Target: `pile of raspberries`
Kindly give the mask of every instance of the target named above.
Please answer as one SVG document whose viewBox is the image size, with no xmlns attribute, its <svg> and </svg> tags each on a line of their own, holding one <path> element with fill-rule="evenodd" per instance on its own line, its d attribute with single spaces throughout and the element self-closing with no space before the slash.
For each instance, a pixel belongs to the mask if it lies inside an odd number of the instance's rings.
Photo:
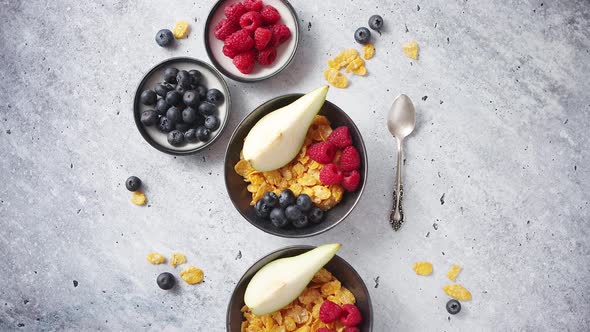
<svg viewBox="0 0 590 332">
<path fill-rule="evenodd" d="M 232 59 L 234 65 L 242 74 L 248 74 L 252 72 L 257 62 L 263 65 L 270 65 L 276 60 L 276 48 L 291 37 L 291 33 L 287 25 L 277 23 L 281 18 L 277 9 L 270 5 L 266 5 L 260 0 L 246 0 L 235 3 L 224 8 L 225 18 L 220 21 L 215 28 L 214 34 L 217 39 L 224 41 L 223 54 Z"/>
</svg>

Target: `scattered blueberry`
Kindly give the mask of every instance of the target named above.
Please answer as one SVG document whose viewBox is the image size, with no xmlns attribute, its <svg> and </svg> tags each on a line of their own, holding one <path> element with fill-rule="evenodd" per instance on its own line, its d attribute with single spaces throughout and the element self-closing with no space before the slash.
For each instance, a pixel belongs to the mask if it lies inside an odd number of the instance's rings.
<svg viewBox="0 0 590 332">
<path fill-rule="evenodd" d="M 178 69 L 173 67 L 169 67 L 165 69 L 163 74 L 165 82 L 173 84 L 175 84 L 178 82 L 177 81 L 176 77 L 178 73 Z"/>
<path fill-rule="evenodd" d="M 293 205 L 292 205 L 285 207 L 285 214 L 287 218 L 288 219 L 292 222 L 297 220 L 301 218 L 302 215 L 303 217 L 303 213 L 297 206 Z"/>
<path fill-rule="evenodd" d="M 446 309 L 450 314 L 454 315 L 460 312 L 461 310 L 461 306 L 460 302 L 454 299 L 452 299 L 448 301 L 446 305 Z"/>
<path fill-rule="evenodd" d="M 210 130 L 203 126 L 199 126 L 197 129 L 196 135 L 199 141 L 205 142 L 209 140 L 210 136 Z"/>
<path fill-rule="evenodd" d="M 324 213 L 319 207 L 315 206 L 311 208 L 311 209 L 309 212 L 309 220 L 314 223 L 319 223 L 322 221 L 324 214 Z"/>
<path fill-rule="evenodd" d="M 184 142 L 184 135 L 181 131 L 177 130 L 173 130 L 168 133 L 167 139 L 170 144 L 174 146 L 179 146 L 183 144 Z"/>
<path fill-rule="evenodd" d="M 170 122 L 171 121 L 174 124 L 181 122 L 182 118 L 182 113 L 178 108 L 173 106 L 168 109 L 166 113 L 166 116 Z"/>
<path fill-rule="evenodd" d="M 200 117 L 200 116 L 197 111 L 194 108 L 190 107 L 186 107 L 182 112 L 182 118 L 183 122 L 190 124 L 192 124 L 196 122 L 198 117 Z"/>
<path fill-rule="evenodd" d="M 181 70 L 177 73 L 177 77 L 176 75 L 178 85 L 179 85 L 185 88 L 190 88 L 192 82 L 192 78 L 190 74 L 185 70 Z"/>
<path fill-rule="evenodd" d="M 358 28 L 355 32 L 354 37 L 357 42 L 361 44 L 366 44 L 370 42 L 371 38 L 371 34 L 370 30 L 365 27 L 360 27 L 362 28 Z"/>
<path fill-rule="evenodd" d="M 220 124 L 220 121 L 218 117 L 214 115 L 210 115 L 206 117 L 205 122 L 205 127 L 210 130 L 213 131 L 219 128 Z"/>
<path fill-rule="evenodd" d="M 140 189 L 142 183 L 141 181 L 138 177 L 134 176 L 130 176 L 126 181 L 126 188 L 130 191 L 134 192 Z"/>
<path fill-rule="evenodd" d="M 273 192 L 266 192 L 263 197 L 262 200 L 267 204 L 274 207 L 278 202 L 278 196 Z"/>
<path fill-rule="evenodd" d="M 182 100 L 180 93 L 174 90 L 172 91 L 170 91 L 167 93 L 165 98 L 167 103 L 174 106 L 178 106 L 181 104 Z"/>
<path fill-rule="evenodd" d="M 203 102 L 199 105 L 198 109 L 199 113 L 204 116 L 207 116 L 215 114 L 217 111 L 217 107 L 214 105 L 208 102 Z"/>
<path fill-rule="evenodd" d="M 146 126 L 150 126 L 154 125 L 159 122 L 158 121 L 159 117 L 157 112 L 153 110 L 148 110 L 141 113 L 141 123 Z"/>
<path fill-rule="evenodd" d="M 158 127 L 160 131 L 165 132 L 169 132 L 173 130 L 174 126 L 174 125 L 169 119 L 165 117 L 161 117 L 160 120 L 159 125 Z"/>
<path fill-rule="evenodd" d="M 170 108 L 170 104 L 167 103 L 165 99 L 159 99 L 157 102 L 155 107 L 157 112 L 161 115 L 165 115 L 167 110 Z"/>
<path fill-rule="evenodd" d="M 171 84 L 164 82 L 157 84 L 154 89 L 157 95 L 163 97 L 165 97 L 167 92 L 173 90 L 174 88 Z"/>
<path fill-rule="evenodd" d="M 161 289 L 166 290 L 172 289 L 175 285 L 176 281 L 174 275 L 168 272 L 165 272 L 158 275 L 157 280 L 157 284 Z"/>
<path fill-rule="evenodd" d="M 202 75 L 200 71 L 196 70 L 190 70 L 188 72 L 191 77 L 192 81 L 192 85 L 197 85 L 201 82 L 202 78 Z"/>
<path fill-rule="evenodd" d="M 309 223 L 309 220 L 307 215 L 301 214 L 297 219 L 293 220 L 291 220 L 292 224 L 297 228 L 302 228 L 306 227 Z"/>
<path fill-rule="evenodd" d="M 157 100 L 157 96 L 155 92 L 152 90 L 146 90 L 142 92 L 140 96 L 140 102 L 145 105 L 153 105 L 155 104 Z"/>
<path fill-rule="evenodd" d="M 297 197 L 296 201 L 296 205 L 301 211 L 305 212 L 309 211 L 312 207 L 313 203 L 310 197 L 306 194 L 301 194 Z"/>
<path fill-rule="evenodd" d="M 167 29 L 163 29 L 159 31 L 158 31 L 155 38 L 156 41 L 159 46 L 164 47 L 170 46 L 173 42 L 174 41 L 174 37 L 171 31 Z"/>
<path fill-rule="evenodd" d="M 284 189 L 280 194 L 279 199 L 279 203 L 281 207 L 285 208 L 290 205 L 293 205 L 295 202 L 295 197 L 292 191 L 288 189 Z"/>
<path fill-rule="evenodd" d="M 258 200 L 255 205 L 254 208 L 257 215 L 262 218 L 268 218 L 270 214 L 272 207 L 264 202 L 263 200 Z"/>
<path fill-rule="evenodd" d="M 289 224 L 289 220 L 286 218 L 285 213 L 283 209 L 277 207 L 272 210 L 270 214 L 270 219 L 273 225 L 279 228 L 283 228 L 287 226 Z"/>
<path fill-rule="evenodd" d="M 195 90 L 196 90 L 199 95 L 200 100 L 204 101 L 205 100 L 206 100 L 207 95 L 207 91 L 208 91 L 207 87 L 206 87 L 202 85 L 198 85 Z"/>
<path fill-rule="evenodd" d="M 192 106 L 197 107 L 199 103 L 199 97 L 196 91 L 194 90 L 187 90 L 183 95 L 183 101 L 186 106 Z"/>
<path fill-rule="evenodd" d="M 382 28 L 383 24 L 383 20 L 381 16 L 379 15 L 372 15 L 369 19 L 368 23 L 370 28 L 374 30 L 379 30 Z"/>
<path fill-rule="evenodd" d="M 197 136 L 196 135 L 197 129 L 193 128 L 188 130 L 184 133 L 185 142 L 186 141 L 189 143 L 193 143 L 198 142 Z"/>
<path fill-rule="evenodd" d="M 222 102 L 223 104 L 224 97 L 222 93 L 218 90 L 216 89 L 211 89 L 207 91 L 206 100 L 211 103 L 217 106 L 219 106 Z"/>
<path fill-rule="evenodd" d="M 191 125 L 186 123 L 176 123 L 175 128 L 175 129 L 184 133 L 190 129 L 191 129 Z"/>
</svg>

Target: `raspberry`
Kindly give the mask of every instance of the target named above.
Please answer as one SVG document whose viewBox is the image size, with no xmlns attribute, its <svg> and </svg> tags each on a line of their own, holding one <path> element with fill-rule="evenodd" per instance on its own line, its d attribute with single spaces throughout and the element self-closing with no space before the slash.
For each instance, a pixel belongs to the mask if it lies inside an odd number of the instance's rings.
<svg viewBox="0 0 590 332">
<path fill-rule="evenodd" d="M 317 332 L 332 332 L 334 331 L 328 328 L 324 327 L 322 328 L 320 328 L 315 331 Z"/>
<path fill-rule="evenodd" d="M 226 45 L 224 45 L 222 49 L 223 54 L 227 56 L 228 57 L 233 59 L 238 53 L 239 55 L 239 51 L 234 50 Z"/>
<path fill-rule="evenodd" d="M 340 306 L 332 301 L 327 300 L 322 303 L 320 308 L 319 315 L 320 320 L 324 323 L 330 323 L 335 321 L 341 317 L 343 312 Z"/>
<path fill-rule="evenodd" d="M 271 27 L 271 31 L 273 32 L 273 38 L 272 43 L 275 47 L 281 44 L 287 40 L 291 37 L 291 33 L 289 29 L 286 25 L 282 24 L 276 24 Z"/>
<path fill-rule="evenodd" d="M 235 51 L 239 52 L 246 51 L 252 49 L 254 45 L 254 41 L 251 37 L 248 31 L 244 30 L 240 30 L 233 33 L 225 39 L 225 45 Z"/>
<path fill-rule="evenodd" d="M 323 167 L 320 172 L 320 180 L 324 185 L 337 184 L 343 181 L 343 175 L 341 170 L 339 169 L 337 165 L 333 164 L 328 164 Z"/>
<path fill-rule="evenodd" d="M 262 17 L 263 22 L 268 25 L 273 24 L 277 22 L 281 19 L 281 17 L 279 13 L 275 7 L 268 5 L 263 7 L 260 13 Z"/>
<path fill-rule="evenodd" d="M 232 61 L 235 66 L 240 72 L 244 74 L 248 74 L 251 73 L 254 68 L 255 64 L 256 57 L 254 51 L 246 51 L 235 56 Z"/>
<path fill-rule="evenodd" d="M 269 65 L 273 63 L 276 58 L 276 49 L 272 47 L 269 47 L 259 52 L 258 57 L 257 56 L 258 62 L 262 65 Z"/>
<path fill-rule="evenodd" d="M 359 328 L 357 327 L 348 327 L 343 331 L 346 332 L 360 332 Z"/>
<path fill-rule="evenodd" d="M 259 50 L 261 50 L 265 49 L 271 40 L 272 38 L 272 32 L 270 29 L 262 27 L 258 27 L 260 28 L 257 28 L 254 34 L 255 47 Z"/>
<path fill-rule="evenodd" d="M 312 145 L 307 148 L 307 153 L 311 159 L 322 164 L 326 164 L 330 163 L 333 159 L 336 152 L 336 148 L 332 144 L 325 142 L 321 142 Z"/>
<path fill-rule="evenodd" d="M 248 11 L 254 11 L 259 12 L 262 10 L 263 6 L 263 2 L 260 0 L 245 0 L 243 3 L 245 7 Z"/>
<path fill-rule="evenodd" d="M 239 30 L 239 26 L 234 23 L 228 19 L 224 18 L 219 22 L 215 28 L 214 34 L 216 38 L 223 41 L 226 38 L 233 33 Z"/>
<path fill-rule="evenodd" d="M 347 172 L 349 171 L 358 170 L 360 166 L 360 157 L 358 152 L 354 146 L 347 146 L 342 152 L 340 160 L 340 167 L 343 171 Z"/>
<path fill-rule="evenodd" d="M 339 148 L 344 148 L 348 146 L 352 145 L 352 139 L 349 132 L 349 128 L 345 126 L 340 126 L 333 130 L 331 134 L 327 137 L 327 141 Z"/>
<path fill-rule="evenodd" d="M 352 192 L 356 191 L 357 188 L 360 182 L 360 173 L 356 170 L 354 170 L 350 172 L 346 172 L 343 177 L 341 183 L 342 185 L 347 191 Z M 320 181 L 321 179 L 321 172 L 320 174 Z"/>
<path fill-rule="evenodd" d="M 346 326 L 353 327 L 359 324 L 362 320 L 362 316 L 359 310 L 355 305 L 349 304 L 345 304 L 342 306 L 343 314 L 340 319 L 341 323 Z"/>
<path fill-rule="evenodd" d="M 241 27 L 245 30 L 249 32 L 254 32 L 257 28 L 261 26 L 262 22 L 262 20 L 261 16 L 258 12 L 250 11 L 241 16 L 239 22 Z"/>
<path fill-rule="evenodd" d="M 240 17 L 247 12 L 247 10 L 242 3 L 238 2 L 233 4 L 226 7 L 225 6 L 224 12 L 227 18 L 231 21 L 237 24 L 239 24 Z"/>
</svg>

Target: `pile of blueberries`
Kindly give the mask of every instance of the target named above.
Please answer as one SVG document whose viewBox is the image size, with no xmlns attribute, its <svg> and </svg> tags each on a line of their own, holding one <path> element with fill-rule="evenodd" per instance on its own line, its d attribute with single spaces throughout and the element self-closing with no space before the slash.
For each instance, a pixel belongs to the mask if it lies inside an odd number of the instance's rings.
<svg viewBox="0 0 590 332">
<path fill-rule="evenodd" d="M 186 143 L 206 142 L 211 138 L 211 133 L 220 127 L 220 121 L 217 107 L 224 102 L 224 96 L 218 89 L 208 89 L 203 83 L 202 73 L 197 70 L 179 70 L 173 67 L 169 67 L 164 70 L 164 82 L 158 83 L 153 90 L 146 90 L 141 93 L 140 98 L 141 104 L 154 107 L 141 113 L 141 123 L 146 126 L 156 126 L 160 131 L 167 134 L 167 141 L 174 146 L 180 146 Z"/>
<path fill-rule="evenodd" d="M 323 220 L 324 212 L 318 207 L 314 205 L 310 197 L 306 194 L 301 194 L 296 197 L 290 189 L 284 189 L 278 197 L 274 192 L 266 192 L 261 200 L 256 202 L 254 208 L 258 216 L 265 219 L 270 219 L 273 225 L 279 228 L 284 228 L 292 224 L 296 228 L 303 228 L 312 223 L 318 224 Z"/>
</svg>

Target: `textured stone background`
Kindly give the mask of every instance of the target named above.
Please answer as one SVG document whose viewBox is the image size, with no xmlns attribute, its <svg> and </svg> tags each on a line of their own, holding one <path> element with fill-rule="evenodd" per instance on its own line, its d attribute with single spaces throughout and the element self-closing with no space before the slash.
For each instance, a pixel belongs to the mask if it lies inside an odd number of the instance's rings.
<svg viewBox="0 0 590 332">
<path fill-rule="evenodd" d="M 224 331 L 226 305 L 233 286 L 250 264 L 269 251 L 291 244 L 318 244 L 340 240 L 344 245 L 340 254 L 356 267 L 370 288 L 375 312 L 375 331 L 588 331 L 590 327 L 589 213 L 590 146 L 590 1 L 579 1 L 293 1 L 302 24 L 302 42 L 294 63 L 277 78 L 253 85 L 229 81 L 234 105 L 228 127 L 221 138 L 204 153 L 182 159 L 159 153 L 142 140 L 133 123 L 131 105 L 134 88 L 147 69 L 168 57 L 186 55 L 207 60 L 202 39 L 203 25 L 212 1 L 0 1 L 0 260 L 0 330 L 171 330 Z M 332 89 L 328 98 L 345 109 L 359 125 L 368 146 L 370 175 L 363 199 L 345 223 L 325 234 L 310 239 L 290 240 L 268 236 L 245 222 L 229 203 L 221 173 L 225 146 L 235 125 L 257 105 L 279 94 L 308 91 L 323 83 L 322 72 L 327 59 L 343 49 L 354 46 L 353 31 L 375 13 L 382 14 L 387 23 L 382 36 L 376 36 L 376 57 L 368 63 L 369 77 L 354 77 L 348 90 Z M 383 119 L 395 95 L 404 92 L 414 99 L 418 114 L 418 128 L 407 144 L 405 207 L 408 223 L 395 234 L 386 221 L 391 202 L 395 146 Z M 146 264 L 145 253 L 154 250 L 167 254 L 174 250 L 187 253 L 189 261 L 206 270 L 206 283 L 195 286 L 182 285 L 176 292 L 163 292 L 155 284 L 156 274 L 171 268 Z M 473 292 L 473 301 L 464 303 L 462 314 L 450 318 L 444 308 L 447 297 L 442 293 L 446 270 L 453 262 L 465 266 L 458 280 Z M 174 49 L 160 49 L 153 40 L 157 29 L 172 26 L 177 19 L 190 20 L 193 31 Z M 132 173 L 145 180 L 150 207 L 133 207 L 122 182 Z M 410 61 L 400 52 L 400 45 L 415 38 L 421 46 L 420 61 Z M 436 270 L 432 277 L 416 277 L 410 267 L 417 260 L 433 261 Z"/>
</svg>

